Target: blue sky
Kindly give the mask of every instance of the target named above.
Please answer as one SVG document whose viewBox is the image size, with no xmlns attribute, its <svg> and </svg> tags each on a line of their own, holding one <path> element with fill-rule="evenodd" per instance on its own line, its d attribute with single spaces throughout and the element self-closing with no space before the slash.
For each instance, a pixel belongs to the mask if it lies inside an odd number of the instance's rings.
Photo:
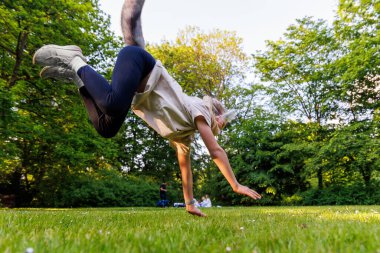
<svg viewBox="0 0 380 253">
<path fill-rule="evenodd" d="M 142 17 L 144 37 L 148 43 L 159 43 L 162 39 L 173 40 L 176 38 L 178 31 L 189 25 L 196 26 L 207 32 L 214 28 L 218 28 L 224 30 L 236 31 L 238 36 L 243 38 L 243 45 L 246 53 L 251 53 L 265 48 L 265 40 L 276 40 L 280 38 L 288 26 L 295 23 L 295 19 L 307 16 L 311 16 L 331 22 L 336 14 L 338 0 L 193 0 L 189 1 L 179 0 L 145 0 Z M 112 29 L 120 36 L 120 12 L 124 0 L 100 0 L 101 8 L 107 13 L 111 15 Z"/>
</svg>

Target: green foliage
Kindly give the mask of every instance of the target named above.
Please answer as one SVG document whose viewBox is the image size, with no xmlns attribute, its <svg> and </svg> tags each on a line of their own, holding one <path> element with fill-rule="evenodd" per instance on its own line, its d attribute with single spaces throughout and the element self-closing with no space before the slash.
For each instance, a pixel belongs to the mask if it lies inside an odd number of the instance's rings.
<svg viewBox="0 0 380 253">
<path fill-rule="evenodd" d="M 237 90 L 233 90 L 234 87 L 242 87 L 248 67 L 248 58 L 242 49 L 242 39 L 238 37 L 235 32 L 223 31 L 216 29 L 208 33 L 202 32 L 198 27 L 188 27 L 180 32 L 178 37 L 175 42 L 164 41 L 161 45 L 151 45 L 148 49 L 157 59 L 161 60 L 173 77 L 182 87 L 186 94 L 201 97 L 207 95 L 215 97 L 223 100 L 227 98 L 232 99 L 238 95 Z M 233 105 L 234 100 L 228 102 L 227 105 Z"/>
<path fill-rule="evenodd" d="M 0 6 L 0 32 L 2 39 L 0 43 L 0 51 L 1 129 L 1 136 L 2 158 L 0 164 L 0 184 L 2 193 L 13 193 L 17 195 L 17 205 L 29 205 L 39 190 L 39 186 L 43 180 L 54 176 L 56 171 L 63 171 L 67 168 L 77 171 L 82 171 L 88 168 L 106 168 L 119 165 L 116 156 L 119 147 L 113 141 L 102 139 L 88 122 L 88 118 L 74 85 L 48 80 L 41 80 L 38 75 L 41 66 L 32 66 L 32 56 L 36 49 L 43 45 L 52 43 L 61 45 L 74 44 L 80 45 L 85 54 L 89 56 L 89 63 L 94 64 L 100 61 L 106 61 L 115 56 L 115 48 L 118 44 L 113 35 L 109 30 L 109 17 L 105 16 L 99 9 L 98 1 L 56 1 L 52 4 L 44 0 L 36 1 L 1 1 Z M 100 45 L 104 50 L 101 54 L 97 53 Z"/>
<path fill-rule="evenodd" d="M 333 63 L 337 59 L 339 52 L 339 45 L 334 36 L 333 29 L 328 26 L 325 21 L 318 20 L 316 21 L 311 18 L 304 18 L 297 21 L 296 25 L 289 26 L 283 40 L 273 41 L 267 41 L 267 50 L 263 52 L 259 52 L 254 55 L 255 63 L 257 74 L 261 77 L 262 81 L 269 82 L 269 94 L 276 109 L 280 112 L 293 115 L 300 119 L 321 124 L 332 118 L 337 107 L 337 103 L 332 96 L 335 85 L 333 67 Z"/>
<path fill-rule="evenodd" d="M 375 182 L 367 186 L 363 184 L 358 183 L 351 185 L 332 185 L 322 190 L 317 189 L 313 189 L 303 192 L 298 195 L 300 197 L 291 203 L 298 205 L 374 205 L 380 202 L 380 194 L 378 190 L 380 185 L 380 182 Z"/>
<path fill-rule="evenodd" d="M 379 70 L 380 59 L 379 55 L 380 47 L 380 8 L 379 1 L 375 0 L 362 1 L 360 0 L 340 0 L 338 12 L 339 16 L 335 23 L 336 36 L 339 38 L 343 53 L 340 58 L 336 63 L 336 71 L 337 69 L 336 79 L 340 85 L 340 98 L 346 105 L 345 109 L 354 121 L 371 118 L 372 113 L 379 107 L 379 97 L 378 89 L 380 69 Z"/>
<path fill-rule="evenodd" d="M 207 155 L 197 136 L 192 148 L 192 162 L 196 197 L 208 193 L 215 204 L 231 205 L 308 204 L 369 204 L 380 203 L 374 187 L 379 184 L 379 84 L 380 6 L 377 0 L 340 0 L 337 18 L 333 24 L 310 17 L 301 18 L 288 28 L 281 40 L 267 42 L 267 49 L 253 54 L 254 62 L 252 70 L 250 59 L 242 50 L 242 40 L 233 32 L 216 30 L 206 33 L 195 27 L 185 28 L 174 42 L 165 41 L 156 45 L 148 45 L 147 49 L 166 66 L 168 70 L 188 94 L 197 96 L 210 95 L 217 97 L 228 106 L 238 110 L 238 118 L 217 139 L 225 149 L 238 180 L 263 194 L 263 199 L 257 202 L 234 193 Z M 164 181 L 169 182 L 171 189 L 169 193 L 173 202 L 182 200 L 179 170 L 174 151 L 164 140 L 133 115 L 128 116 L 119 134 L 113 139 L 102 139 L 92 127 L 74 85 L 38 78 L 40 67 L 31 65 L 31 59 L 35 50 L 45 44 L 78 44 L 92 65 L 109 79 L 115 56 L 122 44 L 109 29 L 110 19 L 99 8 L 99 0 L 69 1 L 56 1 L 52 4 L 46 0 L 26 1 L 5 1 L 0 2 L 0 180 L 0 194 L 16 194 L 16 205 L 21 206 L 35 205 L 40 206 L 146 206 L 155 204 L 159 184 Z M 247 77 L 253 69 L 262 83 L 247 84 Z"/>
<path fill-rule="evenodd" d="M 169 141 L 160 136 L 150 128 L 140 119 L 134 115 L 129 117 L 128 117 L 125 123 L 125 128 L 121 131 L 125 148 L 124 147 L 125 155 L 125 159 L 123 164 L 128 168 L 129 172 L 136 174 L 136 175 L 141 174 L 154 177 L 163 182 L 172 180 L 173 176 L 178 169 L 177 161 L 175 151 L 169 144 Z"/>
<path fill-rule="evenodd" d="M 306 163 L 310 170 L 314 167 L 322 167 L 326 177 L 325 184 L 327 185 L 338 184 L 346 184 L 352 181 L 361 181 L 368 186 L 373 178 L 374 173 L 380 169 L 379 158 L 379 148 L 378 129 L 377 125 L 370 122 L 362 122 L 358 123 L 354 123 L 341 129 L 336 129 L 321 148 L 315 153 L 315 156 L 310 158 Z"/>
<path fill-rule="evenodd" d="M 266 193 L 264 197 L 272 196 L 270 203 L 303 203 L 301 199 L 302 192 L 315 192 L 322 193 L 325 186 L 328 197 L 329 188 L 340 187 L 346 189 L 348 194 L 346 202 L 341 201 L 337 195 L 332 195 L 328 203 L 370 203 L 357 201 L 349 192 L 357 190 L 367 193 L 365 189 L 352 186 L 353 182 L 368 186 L 378 183 L 378 179 L 374 177 L 380 169 L 379 158 L 378 110 L 379 40 L 379 1 L 359 1 L 341 0 L 338 11 L 339 16 L 332 26 L 323 21 L 308 17 L 297 20 L 295 25 L 289 27 L 281 40 L 267 42 L 267 50 L 254 54 L 256 72 L 268 88 L 264 90 L 273 104 L 268 110 L 275 110 L 284 118 L 290 118 L 300 123 L 289 123 L 289 121 L 280 121 L 277 127 L 264 134 L 268 139 L 260 139 L 258 146 L 254 139 L 257 129 L 245 129 L 230 141 L 239 143 L 236 147 L 247 153 L 252 160 L 242 159 L 244 163 L 231 162 L 237 167 L 247 166 L 250 170 L 245 174 L 246 178 L 263 178 L 262 190 L 257 181 L 255 187 Z M 266 154 L 268 163 L 260 163 L 263 159 L 256 154 Z M 238 139 L 246 135 L 250 141 L 245 144 Z M 373 203 L 378 203 L 376 196 Z M 257 167 L 251 167 L 255 162 Z"/>
<path fill-rule="evenodd" d="M 67 173 L 64 178 L 59 179 L 60 185 L 51 179 L 47 179 L 41 183 L 38 193 L 33 202 L 33 206 L 69 207 L 97 207 L 120 206 L 155 206 L 159 198 L 159 187 L 160 183 L 156 182 L 148 177 L 144 177 L 124 176 L 113 170 L 102 170 L 97 172 L 93 172 L 89 171 L 85 173 L 77 174 Z M 169 199 L 173 201 L 175 200 L 170 198 L 175 194 L 175 191 L 169 187 Z"/>
<path fill-rule="evenodd" d="M 268 114 L 264 111 L 257 108 L 251 112 L 251 118 L 241 119 L 231 124 L 219 139 L 229 156 L 231 165 L 239 182 L 245 185 L 249 186 L 266 195 L 264 192 L 272 186 L 274 182 L 274 178 L 268 172 L 273 164 L 274 152 L 276 144 L 270 141 L 273 137 L 273 133 L 277 127 L 277 119 L 276 115 Z M 223 204 L 228 205 L 235 204 L 252 205 L 255 201 L 243 196 L 238 196 L 233 192 L 228 184 L 216 170 L 214 169 L 208 179 L 206 187 L 212 189 L 211 195 L 220 196 L 218 200 Z M 259 203 L 263 204 L 267 203 L 272 193 L 268 193 L 269 197 L 264 197 Z"/>
<path fill-rule="evenodd" d="M 9 159 L 14 155 L 16 151 L 16 146 L 8 139 L 9 133 L 10 135 L 11 130 L 9 126 L 16 118 L 15 112 L 12 110 L 13 104 L 11 97 L 11 93 L 6 89 L 6 83 L 0 78 L 0 157 L 3 159 L 0 159 L 0 166 L 6 166 L 6 164 L 10 162 Z M 0 179 L 2 176 L 0 173 Z"/>
</svg>

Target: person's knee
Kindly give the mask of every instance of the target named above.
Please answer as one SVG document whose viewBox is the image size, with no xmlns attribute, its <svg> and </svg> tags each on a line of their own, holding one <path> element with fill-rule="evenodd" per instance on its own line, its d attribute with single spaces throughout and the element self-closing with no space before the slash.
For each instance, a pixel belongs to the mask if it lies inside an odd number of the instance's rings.
<svg viewBox="0 0 380 253">
<path fill-rule="evenodd" d="M 97 129 L 96 129 L 99 134 L 104 138 L 111 138 L 115 136 L 116 136 L 116 135 L 118 131 L 103 130 Z"/>
<path fill-rule="evenodd" d="M 126 108 L 121 105 L 118 103 L 109 103 L 102 106 L 103 110 L 104 113 L 110 116 L 115 117 L 119 116 Z M 127 109 L 129 109 L 128 107 Z"/>
<path fill-rule="evenodd" d="M 99 135 L 100 135 L 104 138 L 111 138 L 115 136 L 118 132 L 121 126 L 122 125 L 118 122 L 107 122 L 107 123 L 102 120 L 100 120 L 96 126 L 95 127 L 95 128 Z"/>
<path fill-rule="evenodd" d="M 126 56 L 131 57 L 139 55 L 142 53 L 146 52 L 143 48 L 136 46 L 125 46 L 119 53 L 119 57 L 122 56 Z"/>
<path fill-rule="evenodd" d="M 135 64 L 136 63 L 138 62 L 143 66 L 149 69 L 146 71 L 150 72 L 153 68 L 156 62 L 155 58 L 149 53 L 144 49 L 138 46 L 125 46 L 119 53 L 119 58 L 133 60 Z"/>
<path fill-rule="evenodd" d="M 119 94 L 114 94 L 107 97 L 106 102 L 101 104 L 102 112 L 106 115 L 110 116 L 111 117 L 117 118 L 129 111 L 133 100 L 134 95 L 134 91 L 133 89 L 133 93 L 125 94 L 117 95 Z"/>
</svg>

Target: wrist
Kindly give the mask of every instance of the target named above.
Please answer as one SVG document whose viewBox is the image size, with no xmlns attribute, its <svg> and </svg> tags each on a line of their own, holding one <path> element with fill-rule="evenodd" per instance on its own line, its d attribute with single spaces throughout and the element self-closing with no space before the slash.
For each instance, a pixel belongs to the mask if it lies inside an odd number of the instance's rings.
<svg viewBox="0 0 380 253">
<path fill-rule="evenodd" d="M 189 201 L 185 201 L 185 204 L 188 205 L 194 205 L 196 201 L 194 200 L 196 199 L 193 199 Z"/>
<path fill-rule="evenodd" d="M 240 185 L 241 184 L 237 183 L 232 185 L 231 186 L 234 192 L 236 192 L 238 189 Z"/>
</svg>

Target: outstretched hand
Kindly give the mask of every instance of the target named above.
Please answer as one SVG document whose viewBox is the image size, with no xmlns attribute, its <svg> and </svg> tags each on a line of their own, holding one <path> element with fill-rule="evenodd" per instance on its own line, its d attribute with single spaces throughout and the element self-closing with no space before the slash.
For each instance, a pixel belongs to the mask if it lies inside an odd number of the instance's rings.
<svg viewBox="0 0 380 253">
<path fill-rule="evenodd" d="M 255 191 L 246 186 L 242 185 L 239 184 L 236 189 L 234 189 L 235 192 L 241 194 L 245 195 L 254 199 L 261 199 L 261 195 L 259 194 Z"/>
</svg>

